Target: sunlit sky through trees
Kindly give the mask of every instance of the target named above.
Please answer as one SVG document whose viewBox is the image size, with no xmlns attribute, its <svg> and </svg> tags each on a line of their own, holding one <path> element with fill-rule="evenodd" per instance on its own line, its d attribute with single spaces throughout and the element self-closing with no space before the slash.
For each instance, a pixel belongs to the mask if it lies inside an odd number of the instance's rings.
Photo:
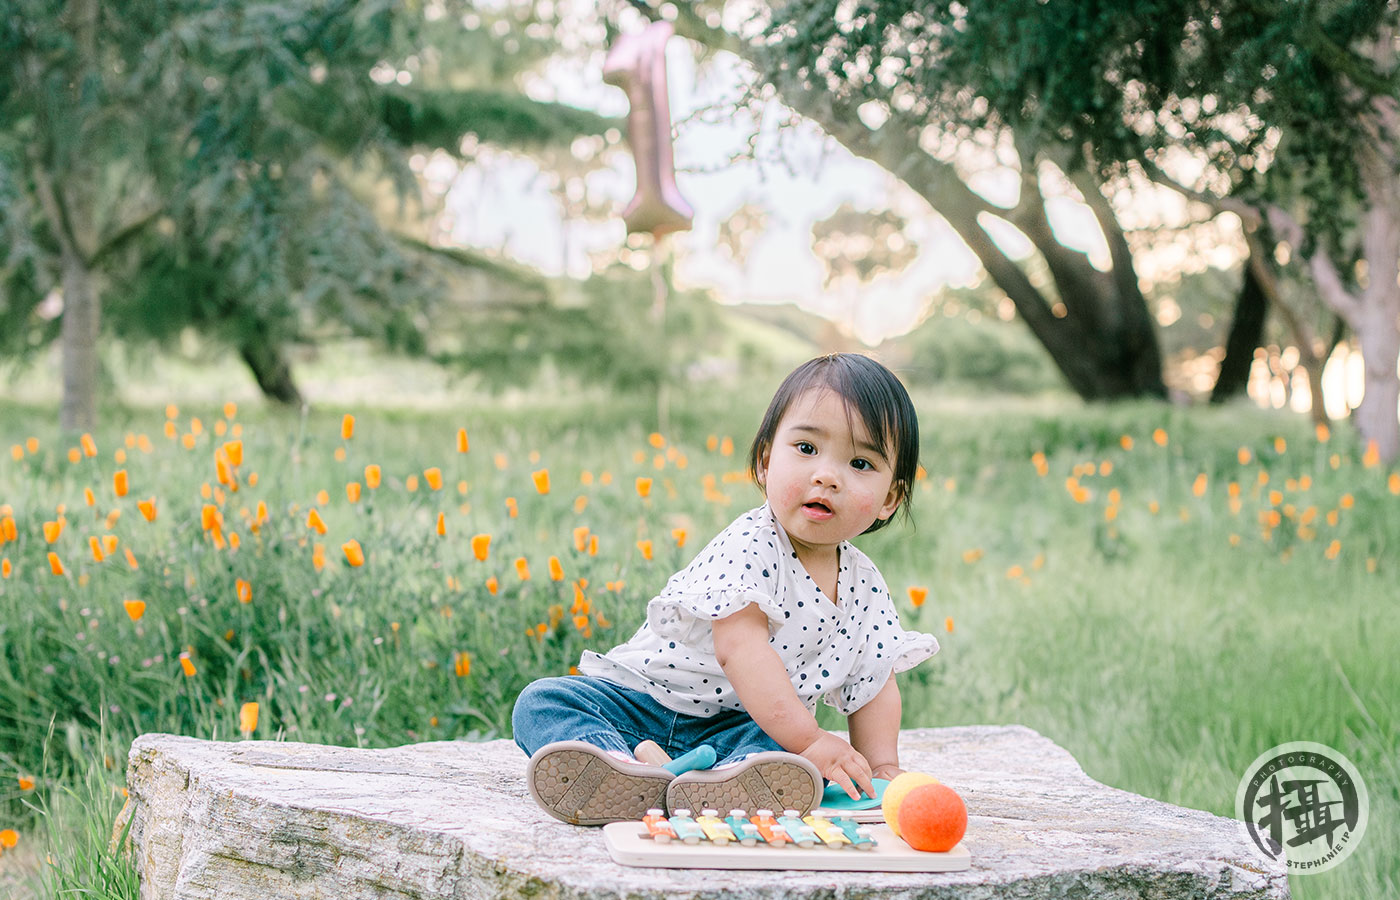
<svg viewBox="0 0 1400 900">
<path fill-rule="evenodd" d="M 906 331 L 919 322 L 942 286 L 970 286 L 981 276 L 977 260 L 942 219 L 906 186 L 873 163 L 858 159 L 810 125 L 782 127 L 789 113 L 774 101 L 766 105 L 762 123 L 733 109 L 743 87 L 742 63 L 726 52 L 697 65 L 685 40 L 673 36 L 668 46 L 669 92 L 675 137 L 677 182 L 696 212 L 692 231 L 674 236 L 679 287 L 711 287 L 722 302 L 792 303 L 833 320 L 869 344 Z M 446 153 L 415 161 L 433 192 L 446 195 L 438 239 L 494 250 L 551 274 L 579 278 L 618 259 L 642 268 L 649 254 L 629 252 L 621 219 L 565 215 L 557 179 L 528 157 L 478 146 L 474 163 L 463 168 Z M 865 286 L 837 283 L 823 288 L 824 267 L 811 250 L 811 227 L 845 202 L 865 211 L 890 209 L 909 221 L 907 235 L 919 248 L 915 261 L 902 272 L 878 274 Z M 1222 222 L 1160 241 L 1138 260 L 1139 275 L 1150 283 L 1179 271 L 1238 265 L 1238 236 L 1230 216 Z M 602 84 L 600 55 L 581 59 L 559 59 L 528 91 L 537 98 L 562 101 L 623 119 L 628 107 L 622 91 Z M 605 166 L 586 175 L 570 202 L 592 210 L 619 210 L 632 194 L 635 182 L 630 153 L 608 152 Z M 1090 211 L 1068 195 L 1050 200 L 1049 215 L 1058 236 L 1106 269 L 1108 253 Z M 959 149 L 960 167 L 973 174 L 968 183 L 994 203 L 1014 203 L 1020 179 L 1013 169 L 999 164 L 995 150 L 971 145 Z M 1125 228 L 1181 224 L 1189 218 L 1184 200 L 1146 185 L 1118 198 Z M 720 224 L 746 203 L 765 208 L 767 226 L 741 267 L 717 243 Z M 1014 256 L 1029 255 L 1031 245 L 1009 225 L 989 219 L 988 228 Z M 633 237 L 632 247 L 644 251 L 650 241 Z M 578 152 L 587 158 L 597 149 L 584 145 Z M 760 134 L 750 158 L 750 136 Z"/>
</svg>

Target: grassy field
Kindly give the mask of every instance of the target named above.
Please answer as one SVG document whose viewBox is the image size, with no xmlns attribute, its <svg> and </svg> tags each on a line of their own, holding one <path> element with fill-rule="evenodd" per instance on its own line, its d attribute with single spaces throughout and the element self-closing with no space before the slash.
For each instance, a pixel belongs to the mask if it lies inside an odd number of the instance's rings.
<svg viewBox="0 0 1400 900">
<path fill-rule="evenodd" d="M 383 746 L 423 740 L 507 736 L 513 695 L 532 678 L 567 672 L 584 648 L 605 649 L 632 633 L 648 597 L 716 531 L 760 497 L 743 475 L 742 456 L 772 384 L 760 390 L 675 397 L 670 432 L 653 436 L 646 400 L 536 395 L 413 411 L 327 404 L 307 418 L 201 400 L 178 408 L 112 407 L 89 445 L 57 435 L 50 407 L 0 403 L 0 524 L 12 517 L 15 536 L 0 545 L 0 828 L 17 831 L 16 855 L 51 853 L 44 893 L 81 886 L 96 896 L 134 896 L 129 868 L 104 850 L 131 738 L 146 731 Z M 1400 895 L 1400 655 L 1394 584 L 1400 539 L 1400 478 L 1365 461 L 1344 427 L 1321 437 L 1301 418 L 1245 408 L 1184 410 L 1153 404 L 1087 409 L 1066 400 L 969 402 L 920 395 L 924 448 L 914 521 L 861 540 L 901 599 L 904 625 L 937 632 L 944 651 L 904 678 L 905 726 L 1024 722 L 1068 748 L 1098 781 L 1228 817 L 1243 769 L 1264 749 L 1287 740 L 1316 740 L 1341 750 L 1359 766 L 1371 792 L 1370 826 L 1357 853 L 1331 873 L 1294 879 L 1295 897 L 1379 898 Z M 915 608 L 908 587 L 928 589 Z"/>
</svg>

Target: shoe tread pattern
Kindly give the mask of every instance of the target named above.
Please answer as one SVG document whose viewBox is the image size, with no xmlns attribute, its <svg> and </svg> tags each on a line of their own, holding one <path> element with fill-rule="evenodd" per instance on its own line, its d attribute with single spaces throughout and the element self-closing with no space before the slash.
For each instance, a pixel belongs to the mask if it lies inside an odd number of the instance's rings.
<svg viewBox="0 0 1400 900">
<path fill-rule="evenodd" d="M 593 825 L 643 818 L 647 809 L 663 805 L 669 776 L 650 777 L 626 773 L 610 766 L 603 757 L 579 750 L 561 750 L 543 757 L 536 762 L 532 775 L 533 792 L 543 808 L 559 819 L 577 825 Z"/>
</svg>

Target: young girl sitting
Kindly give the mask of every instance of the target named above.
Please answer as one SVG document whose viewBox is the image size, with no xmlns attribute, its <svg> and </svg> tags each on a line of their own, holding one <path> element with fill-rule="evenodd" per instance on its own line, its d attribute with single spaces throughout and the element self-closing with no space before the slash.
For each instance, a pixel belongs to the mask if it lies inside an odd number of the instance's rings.
<svg viewBox="0 0 1400 900">
<path fill-rule="evenodd" d="M 526 774 L 531 794 L 548 813 L 566 822 L 583 825 L 641 818 L 649 808 L 808 810 L 818 804 L 825 779 L 840 785 L 852 799 L 875 794 L 872 777 L 891 779 L 900 772 L 897 745 L 902 706 L 894 675 L 923 661 L 939 649 L 932 635 L 903 630 L 885 582 L 872 562 L 848 540 L 883 527 L 910 499 L 919 452 L 916 414 L 904 387 L 888 369 L 863 355 L 834 354 L 810 360 L 786 377 L 767 409 L 749 452 L 749 468 L 768 502 L 742 515 L 714 539 L 648 603 L 646 621 L 630 640 L 602 655 L 585 651 L 575 676 L 540 679 L 521 692 L 513 712 L 514 740 L 530 757 Z M 702 744 L 715 748 L 718 766 L 674 774 L 663 765 Z M 850 741 L 819 728 L 814 713 L 819 697 L 848 717 Z"/>
</svg>

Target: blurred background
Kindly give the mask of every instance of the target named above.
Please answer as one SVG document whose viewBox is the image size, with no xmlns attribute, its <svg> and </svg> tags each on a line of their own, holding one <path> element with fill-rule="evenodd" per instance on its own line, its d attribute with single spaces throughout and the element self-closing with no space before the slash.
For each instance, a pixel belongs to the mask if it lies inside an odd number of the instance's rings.
<svg viewBox="0 0 1400 900">
<path fill-rule="evenodd" d="M 111 846 L 131 739 L 144 731 L 371 746 L 505 737 L 519 688 L 626 639 L 664 579 L 739 512 L 762 501 L 741 462 L 759 415 L 784 373 L 819 352 L 873 353 L 911 388 L 924 430 L 915 519 L 862 540 L 898 596 L 905 626 L 939 633 L 941 654 L 901 679 L 907 727 L 1016 721 L 1054 738 L 1103 783 L 1228 816 L 1243 768 L 1270 745 L 1313 739 L 1346 753 L 1369 781 L 1372 821 L 1356 854 L 1330 873 L 1292 878 L 1295 897 L 1392 897 L 1400 893 L 1400 632 L 1391 580 L 1400 544 L 1400 4 L 1393 0 L 1291 2 L 761 0 L 282 0 L 0 0 L 0 895 L 136 897 L 136 864 Z M 629 44 L 658 52 L 666 76 L 614 54 Z"/>
</svg>

